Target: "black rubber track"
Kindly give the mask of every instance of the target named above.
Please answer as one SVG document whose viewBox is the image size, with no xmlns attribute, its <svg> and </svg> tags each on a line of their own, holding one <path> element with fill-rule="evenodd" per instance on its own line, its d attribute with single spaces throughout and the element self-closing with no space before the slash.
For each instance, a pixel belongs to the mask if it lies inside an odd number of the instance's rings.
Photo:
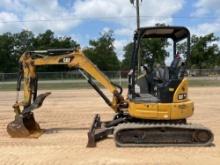
<svg viewBox="0 0 220 165">
<path fill-rule="evenodd" d="M 207 128 L 202 125 L 198 124 L 154 124 L 146 123 L 148 124 L 138 123 L 124 123 L 117 126 L 114 131 L 114 136 L 115 142 L 117 146 L 126 147 L 153 147 L 176 146 L 186 146 L 190 147 L 197 146 L 211 146 L 214 139 L 214 136 L 210 129 Z"/>
</svg>

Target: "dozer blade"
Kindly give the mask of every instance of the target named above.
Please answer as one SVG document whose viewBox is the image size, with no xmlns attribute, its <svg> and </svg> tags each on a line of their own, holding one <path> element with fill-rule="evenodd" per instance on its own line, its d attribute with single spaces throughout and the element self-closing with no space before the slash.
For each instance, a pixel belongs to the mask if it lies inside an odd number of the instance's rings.
<svg viewBox="0 0 220 165">
<path fill-rule="evenodd" d="M 39 95 L 33 103 L 29 106 L 25 108 L 24 109 L 21 113 L 16 115 L 15 118 L 15 120 L 9 123 L 7 127 L 7 131 L 10 136 L 16 138 L 37 138 L 42 135 L 43 131 L 40 127 L 38 123 L 35 121 L 33 112 L 31 112 L 35 109 L 39 108 L 42 104 L 44 100 L 50 93 L 49 92 L 44 94 Z"/>
</svg>

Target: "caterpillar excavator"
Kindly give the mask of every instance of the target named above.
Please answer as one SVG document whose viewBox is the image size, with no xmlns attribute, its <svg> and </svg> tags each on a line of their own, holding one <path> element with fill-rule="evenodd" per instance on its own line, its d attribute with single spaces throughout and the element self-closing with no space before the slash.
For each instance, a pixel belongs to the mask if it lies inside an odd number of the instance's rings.
<svg viewBox="0 0 220 165">
<path fill-rule="evenodd" d="M 199 124 L 192 124 L 187 122 L 187 119 L 193 115 L 194 109 L 194 104 L 188 97 L 188 81 L 185 75 L 188 62 L 190 58 L 190 33 L 188 29 L 184 27 L 169 26 L 167 27 L 150 27 L 140 28 L 135 32 L 130 70 L 128 74 L 128 94 L 124 98 L 122 87 L 110 81 L 80 50 L 68 49 L 55 49 L 28 51 L 22 54 L 19 61 L 19 67 L 17 87 L 18 94 L 21 89 L 21 83 L 23 78 L 23 87 L 24 95 L 23 101 L 19 102 L 18 96 L 14 105 L 15 119 L 7 127 L 8 134 L 12 137 L 38 137 L 44 132 L 35 120 L 33 111 L 41 106 L 44 100 L 51 92 L 44 93 L 37 96 L 37 88 L 38 84 L 37 77 L 36 68 L 45 65 L 66 65 L 71 68 L 77 68 L 90 84 L 98 93 L 115 113 L 114 118 L 110 121 L 101 121 L 100 115 L 96 114 L 88 133 L 88 142 L 87 147 L 95 147 L 98 141 L 106 138 L 111 135 L 113 135 L 116 145 L 121 147 L 176 146 L 210 146 L 214 140 L 214 136 L 211 130 Z M 142 62 L 148 63 L 150 60 L 146 61 L 143 57 L 151 57 L 143 48 L 145 40 L 151 38 L 171 39 L 173 42 L 173 54 L 174 58 L 170 67 L 163 66 L 143 65 L 144 73 L 138 72 L 138 54 L 140 53 L 143 58 Z M 176 48 L 178 43 L 186 39 L 187 47 L 185 62 L 180 62 Z M 98 82 L 112 94 L 112 99 L 109 99 L 97 84 L 94 79 Z"/>
</svg>

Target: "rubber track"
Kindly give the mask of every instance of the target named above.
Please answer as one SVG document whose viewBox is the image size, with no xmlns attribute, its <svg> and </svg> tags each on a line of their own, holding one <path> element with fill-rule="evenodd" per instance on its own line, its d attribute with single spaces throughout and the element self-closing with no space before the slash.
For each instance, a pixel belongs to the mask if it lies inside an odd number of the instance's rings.
<svg viewBox="0 0 220 165">
<path fill-rule="evenodd" d="M 172 146 L 191 147 L 198 147 L 211 146 L 214 139 L 214 136 L 211 130 L 207 128 L 200 124 L 161 124 L 155 123 L 157 124 L 149 123 L 125 123 L 118 125 L 114 130 L 114 139 L 117 146 L 122 147 L 161 147 Z M 130 144 L 132 143 L 127 144 L 121 143 L 118 141 L 117 142 L 116 136 L 118 132 L 123 130 L 126 129 L 132 129 L 151 128 L 155 128 L 153 127 L 158 128 L 164 128 L 162 127 L 173 128 L 189 129 L 198 130 L 205 130 L 209 132 L 210 132 L 211 136 L 212 136 L 208 142 L 201 144 L 203 143 L 181 144 L 142 144 L 135 144 L 137 143 Z"/>
</svg>

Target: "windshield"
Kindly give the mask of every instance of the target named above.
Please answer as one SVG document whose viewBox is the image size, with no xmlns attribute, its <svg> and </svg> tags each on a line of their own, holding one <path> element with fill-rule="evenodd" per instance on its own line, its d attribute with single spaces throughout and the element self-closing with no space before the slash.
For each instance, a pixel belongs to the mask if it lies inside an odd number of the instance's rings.
<svg viewBox="0 0 220 165">
<path fill-rule="evenodd" d="M 139 52 L 139 61 L 141 67 L 147 67 L 151 70 L 158 62 L 161 65 L 165 65 L 168 67 L 170 67 L 172 63 L 176 56 L 180 57 L 183 61 L 186 61 L 187 53 L 187 38 L 184 39 L 180 41 L 175 44 L 173 40 L 172 39 L 162 38 L 142 38 L 140 39 Z"/>
</svg>

